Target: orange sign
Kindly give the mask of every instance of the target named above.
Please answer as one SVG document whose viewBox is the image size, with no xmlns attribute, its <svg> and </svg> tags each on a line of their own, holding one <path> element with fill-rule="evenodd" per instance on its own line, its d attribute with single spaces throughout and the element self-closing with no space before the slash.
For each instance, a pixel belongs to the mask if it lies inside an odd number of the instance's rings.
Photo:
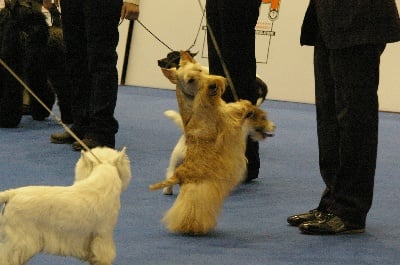
<svg viewBox="0 0 400 265">
<path fill-rule="evenodd" d="M 269 13 L 268 15 L 271 20 L 276 20 L 278 17 L 280 5 L 280 0 L 262 0 L 262 3 L 265 4 L 270 4 L 270 8 Z"/>
<path fill-rule="evenodd" d="M 262 3 L 270 3 L 271 5 L 271 9 L 279 10 L 279 8 L 280 0 L 262 0 Z"/>
</svg>

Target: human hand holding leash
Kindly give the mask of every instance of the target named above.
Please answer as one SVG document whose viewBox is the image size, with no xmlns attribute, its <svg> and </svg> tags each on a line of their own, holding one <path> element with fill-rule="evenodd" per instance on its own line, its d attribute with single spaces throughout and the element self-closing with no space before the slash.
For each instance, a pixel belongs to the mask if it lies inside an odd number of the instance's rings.
<svg viewBox="0 0 400 265">
<path fill-rule="evenodd" d="M 139 16 L 139 5 L 137 4 L 132 3 L 128 2 L 124 2 L 121 11 L 121 18 L 120 16 L 121 21 L 124 19 L 132 20 L 136 20 Z"/>
</svg>

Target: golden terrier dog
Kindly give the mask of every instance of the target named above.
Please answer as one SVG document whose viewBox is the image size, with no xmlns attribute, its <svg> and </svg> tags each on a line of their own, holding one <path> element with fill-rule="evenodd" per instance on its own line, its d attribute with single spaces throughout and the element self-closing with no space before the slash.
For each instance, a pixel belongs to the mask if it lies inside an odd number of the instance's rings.
<svg viewBox="0 0 400 265">
<path fill-rule="evenodd" d="M 183 120 L 187 120 L 191 117 L 194 97 L 197 93 L 203 77 L 209 74 L 208 68 L 203 66 L 196 62 L 188 52 L 181 52 L 179 65 L 178 68 L 161 68 L 164 75 L 172 83 L 176 85 L 176 95 L 181 115 L 179 115 L 176 111 L 170 110 L 165 111 L 164 115 L 169 118 L 184 132 Z M 166 179 L 172 177 L 177 166 L 181 164 L 185 156 L 186 150 L 186 140 L 184 135 L 181 135 L 171 154 L 168 167 L 166 171 Z M 173 186 L 168 186 L 163 189 L 163 195 L 173 195 Z M 259 107 L 264 100 L 265 94 L 259 96 L 257 103 Z M 270 126 L 274 126 L 272 122 Z M 267 135 L 272 137 L 272 134 Z"/>
<path fill-rule="evenodd" d="M 204 235 L 214 229 L 224 200 L 229 194 L 243 179 L 245 175 L 247 161 L 245 155 L 246 139 L 249 134 L 256 140 L 264 139 L 275 128 L 272 122 L 268 121 L 264 111 L 245 100 L 227 104 L 220 98 L 225 89 L 226 81 L 223 77 L 205 74 L 200 71 L 187 79 L 190 85 L 197 84 L 197 91 L 192 102 L 192 108 L 188 107 L 185 100 L 178 100 L 179 108 L 185 110 L 181 113 L 186 147 L 186 152 L 182 164 L 176 168 L 173 176 L 163 181 L 149 186 L 151 190 L 165 188 L 176 184 L 180 184 L 180 191 L 173 205 L 162 218 L 169 231 L 193 235 Z M 177 81 L 177 94 L 187 98 L 187 90 L 178 87 L 181 83 L 181 77 L 189 77 L 180 71 L 180 66 L 175 73 L 170 72 L 172 79 Z"/>
<path fill-rule="evenodd" d="M 175 122 L 177 126 L 183 130 L 183 124 L 188 122 L 192 114 L 193 103 L 195 95 L 196 95 L 203 77 L 209 73 L 207 68 L 196 62 L 188 52 L 181 51 L 179 65 L 177 68 L 161 68 L 163 74 L 170 82 L 176 85 L 176 96 L 180 115 L 176 115 L 176 111 L 168 110 L 163 114 Z M 169 165 L 166 171 L 166 179 L 170 178 L 174 173 L 177 166 L 182 163 L 184 157 L 186 152 L 186 140 L 183 134 L 175 146 L 170 157 Z M 163 189 L 163 194 L 168 195 L 173 195 L 173 186 L 168 186 Z"/>
</svg>

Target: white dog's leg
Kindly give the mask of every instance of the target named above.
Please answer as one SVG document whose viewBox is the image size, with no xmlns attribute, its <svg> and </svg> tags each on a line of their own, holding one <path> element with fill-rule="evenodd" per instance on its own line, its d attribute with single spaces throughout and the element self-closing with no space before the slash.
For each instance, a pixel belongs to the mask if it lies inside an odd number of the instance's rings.
<svg viewBox="0 0 400 265">
<path fill-rule="evenodd" d="M 173 121 L 177 126 L 177 127 L 181 129 L 183 133 L 184 128 L 182 118 L 178 112 L 173 110 L 168 110 L 164 112 L 164 115 Z"/>
<path fill-rule="evenodd" d="M 107 238 L 105 237 L 97 236 L 92 240 L 90 250 L 91 248 L 91 256 L 89 261 L 90 265 L 111 265 L 115 258 L 116 254 L 114 240 L 113 242 L 112 236 Z"/>
<path fill-rule="evenodd" d="M 166 172 L 166 179 L 167 179 L 171 178 L 174 174 L 176 169 L 182 162 L 185 157 L 186 153 L 186 142 L 185 137 L 183 134 L 179 139 L 171 154 L 170 158 L 169 165 Z M 171 186 L 163 189 L 163 194 L 166 195 L 172 195 L 173 193 L 173 187 Z"/>
<path fill-rule="evenodd" d="M 13 243 L 11 239 L 7 238 L 5 243 L 0 243 L 0 265 L 24 265 L 35 255 L 41 251 L 35 248 L 35 245 L 27 245 L 24 241 L 23 236 L 17 243 Z"/>
</svg>

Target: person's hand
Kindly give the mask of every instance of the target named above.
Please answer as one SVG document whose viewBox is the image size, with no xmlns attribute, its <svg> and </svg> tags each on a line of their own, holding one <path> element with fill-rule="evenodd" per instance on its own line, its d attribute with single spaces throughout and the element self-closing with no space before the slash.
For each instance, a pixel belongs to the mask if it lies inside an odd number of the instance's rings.
<svg viewBox="0 0 400 265">
<path fill-rule="evenodd" d="M 52 8 L 57 8 L 58 6 L 58 1 L 47 0 L 43 0 L 42 3 L 43 3 L 43 7 L 50 11 L 51 11 Z"/>
<path fill-rule="evenodd" d="M 139 6 L 135 4 L 129 3 L 124 2 L 122 7 L 121 14 L 121 20 L 125 19 L 132 20 L 136 20 L 139 16 Z"/>
<path fill-rule="evenodd" d="M 50 0 L 43 0 L 43 7 L 44 7 L 49 10 L 50 10 L 50 9 L 53 5 L 52 1 Z"/>
</svg>

